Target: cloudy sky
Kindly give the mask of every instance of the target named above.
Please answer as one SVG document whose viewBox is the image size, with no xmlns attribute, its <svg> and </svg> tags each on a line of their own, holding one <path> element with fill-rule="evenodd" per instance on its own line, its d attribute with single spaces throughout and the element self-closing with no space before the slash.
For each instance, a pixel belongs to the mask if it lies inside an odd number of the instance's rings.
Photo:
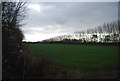
<svg viewBox="0 0 120 81">
<path fill-rule="evenodd" d="M 118 19 L 118 3 L 116 2 L 32 2 L 27 5 L 28 10 L 29 9 L 27 13 L 27 16 L 24 22 L 26 25 L 25 24 L 22 28 L 22 30 L 25 36 L 24 40 L 27 41 L 41 41 L 45 39 L 51 38 L 52 37 L 66 34 L 71 33 L 76 31 L 80 31 L 85 30 L 90 28 L 94 28 L 98 26 L 103 24 L 105 22 L 109 22 L 114 21 Z"/>
</svg>

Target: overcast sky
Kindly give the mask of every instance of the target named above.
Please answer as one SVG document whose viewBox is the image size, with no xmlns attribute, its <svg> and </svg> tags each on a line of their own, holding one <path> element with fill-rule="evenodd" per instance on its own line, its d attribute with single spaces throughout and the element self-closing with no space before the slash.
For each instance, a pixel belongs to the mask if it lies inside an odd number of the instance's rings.
<svg viewBox="0 0 120 81">
<path fill-rule="evenodd" d="M 94 28 L 98 26 L 103 24 L 105 22 L 109 22 L 114 21 L 118 19 L 118 3 L 116 2 L 31 2 L 33 3 L 29 3 L 27 7 L 29 10 L 28 9 L 26 20 L 23 22 L 27 25 L 24 25 L 22 28 L 22 30 L 25 36 L 24 40 L 29 41 L 39 41 L 50 38 L 56 36 L 63 35 L 68 33 L 72 33 L 72 32 L 85 30 L 90 28 Z"/>
</svg>

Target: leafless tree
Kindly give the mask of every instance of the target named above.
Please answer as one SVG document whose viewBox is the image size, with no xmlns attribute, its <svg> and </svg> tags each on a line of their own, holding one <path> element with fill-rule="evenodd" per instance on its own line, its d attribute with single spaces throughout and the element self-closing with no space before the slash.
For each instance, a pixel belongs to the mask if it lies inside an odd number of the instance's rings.
<svg viewBox="0 0 120 81">
<path fill-rule="evenodd" d="M 2 41 L 3 53 L 2 57 L 3 59 L 2 58 L 3 66 L 3 79 L 5 79 L 22 78 L 23 76 L 23 59 L 24 61 L 23 57 L 22 42 L 23 37 L 24 37 L 21 30 L 18 28 L 22 26 L 21 22 L 25 17 L 25 9 L 26 9 L 24 5 L 27 3 L 25 2 L 2 2 L 2 37 L 3 43 Z"/>
</svg>

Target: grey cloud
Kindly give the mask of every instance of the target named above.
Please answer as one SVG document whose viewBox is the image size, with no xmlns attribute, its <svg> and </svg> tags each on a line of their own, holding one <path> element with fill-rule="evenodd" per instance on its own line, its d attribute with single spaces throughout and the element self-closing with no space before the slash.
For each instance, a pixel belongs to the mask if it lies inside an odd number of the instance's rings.
<svg viewBox="0 0 120 81">
<path fill-rule="evenodd" d="M 47 34 L 52 33 L 59 32 L 57 33 L 71 32 L 85 30 L 91 28 L 93 28 L 102 24 L 105 22 L 110 22 L 116 20 L 117 20 L 118 14 L 117 2 L 45 2 L 47 3 L 42 2 L 37 4 L 41 5 L 42 9 L 41 12 L 37 12 L 30 10 L 29 9 L 28 15 L 27 24 L 23 27 L 28 27 L 28 29 L 23 28 L 24 33 L 32 34 L 32 32 Z M 30 27 L 44 28 L 45 29 L 41 31 L 39 30 L 31 30 Z M 61 27 L 57 27 L 57 25 L 59 26 Z M 49 26 L 51 27 L 48 27 Z M 58 30 L 60 31 L 57 31 Z"/>
<path fill-rule="evenodd" d="M 75 25 L 74 24 L 79 26 L 83 23 L 87 23 L 86 24 L 90 22 L 90 23 L 94 23 L 94 25 L 92 26 L 100 25 L 96 22 L 102 22 L 102 23 L 108 20 L 114 19 L 115 20 L 117 13 L 117 8 L 113 6 L 117 6 L 116 4 L 112 5 L 112 3 L 54 3 L 50 2 L 52 3 L 39 3 L 42 4 L 43 8 L 43 12 L 41 13 L 35 13 L 31 12 L 29 19 L 30 25 L 36 25 L 40 26 L 39 25 L 43 26 L 53 24 L 51 25 L 56 24 L 66 25 L 66 28 L 68 24 L 72 25 L 71 24 Z M 52 6 L 51 8 L 47 9 L 46 10 L 46 6 Z M 111 6 L 108 5 L 110 4 Z M 45 6 L 45 10 L 44 8 Z"/>
</svg>

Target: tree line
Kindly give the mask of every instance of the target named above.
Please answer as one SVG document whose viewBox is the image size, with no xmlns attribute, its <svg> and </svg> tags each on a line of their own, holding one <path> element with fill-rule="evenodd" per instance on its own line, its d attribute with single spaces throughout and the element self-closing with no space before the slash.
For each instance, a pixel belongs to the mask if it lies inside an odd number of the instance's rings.
<svg viewBox="0 0 120 81">
<path fill-rule="evenodd" d="M 120 22 L 118 19 L 117 21 L 106 23 L 104 23 L 104 24 L 92 29 L 93 28 L 89 29 L 88 29 L 84 31 L 76 31 L 76 32 L 65 35 L 63 35 L 59 36 L 44 40 L 41 42 L 56 42 L 60 41 L 67 42 L 71 42 L 88 43 L 92 42 L 91 43 L 95 42 L 96 43 L 118 43 L 120 39 L 120 33 L 119 35 L 120 27 Z"/>
<path fill-rule="evenodd" d="M 23 19 L 24 21 L 26 9 L 25 6 L 26 2 L 2 2 L 2 41 L 2 76 L 3 80 L 6 79 L 23 79 L 28 78 L 28 79 L 32 77 L 33 78 L 49 78 L 50 77 L 54 78 L 58 74 L 57 72 L 62 70 L 60 70 L 53 67 L 54 65 L 55 67 L 54 63 L 50 62 L 52 61 L 46 58 L 49 58 L 46 56 L 40 57 L 36 56 L 27 50 L 24 46 L 22 42 L 22 40 L 24 36 L 21 30 L 20 31 L 20 27 L 22 27 L 22 25 L 21 23 Z M 67 35 L 64 35 L 45 40 L 42 42 L 48 42 L 53 41 L 51 42 L 58 41 L 64 41 L 69 42 L 67 41 L 74 42 L 87 42 L 89 41 L 88 38 L 84 38 L 89 34 L 91 34 L 90 40 L 92 41 L 96 41 L 98 38 L 99 37 L 103 38 L 101 41 L 106 42 L 111 42 L 112 39 L 112 42 L 119 42 L 120 34 L 119 36 L 120 24 L 118 20 L 117 22 L 113 22 L 111 23 L 105 24 L 96 29 L 90 29 L 86 31 L 75 32 L 71 34 Z M 99 34 L 101 36 L 98 36 L 98 32 Z M 102 35 L 106 35 L 103 37 L 102 36 Z M 84 34 L 88 33 L 87 34 L 87 35 Z"/>
</svg>

